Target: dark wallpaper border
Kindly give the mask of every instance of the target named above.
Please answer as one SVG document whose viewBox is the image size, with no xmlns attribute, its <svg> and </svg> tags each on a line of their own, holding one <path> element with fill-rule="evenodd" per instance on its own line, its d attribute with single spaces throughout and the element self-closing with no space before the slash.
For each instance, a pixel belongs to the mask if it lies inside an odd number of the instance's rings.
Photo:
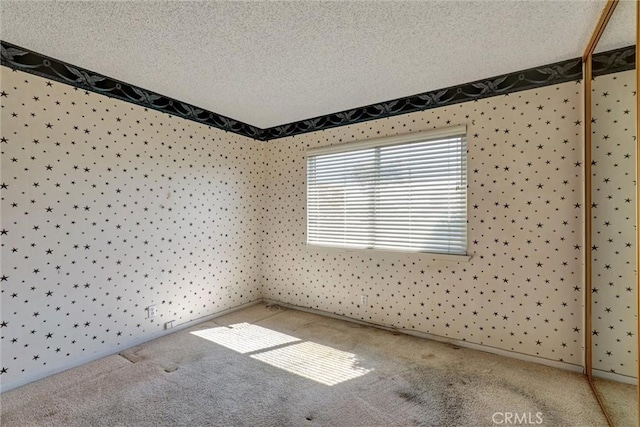
<svg viewBox="0 0 640 427">
<path fill-rule="evenodd" d="M 594 77 L 635 69 L 636 54 L 635 49 L 635 45 L 625 47 L 609 51 L 593 54 L 593 73 Z"/>
<path fill-rule="evenodd" d="M 94 92 L 173 115 L 224 130 L 252 138 L 261 139 L 262 129 L 160 94 L 97 73 L 0 40 L 1 52 L 1 64 L 10 68 L 71 85 L 78 88 Z"/>
<path fill-rule="evenodd" d="M 64 62 L 1 40 L 1 65 L 98 93 L 220 129 L 263 141 L 286 137 L 388 117 L 501 95 L 572 81 L 579 81 L 582 77 L 582 61 L 577 58 L 450 87 L 374 104 L 264 129 L 253 126 L 183 102 Z M 594 54 L 594 77 L 629 70 L 635 68 L 635 45 Z"/>
<path fill-rule="evenodd" d="M 573 59 L 490 78 L 375 104 L 265 129 L 265 140 L 270 140 L 377 119 L 487 98 L 571 81 L 576 81 L 582 79 L 582 58 Z M 624 71 L 635 68 L 635 45 L 605 52 L 594 55 L 593 75 L 595 76 Z"/>
</svg>

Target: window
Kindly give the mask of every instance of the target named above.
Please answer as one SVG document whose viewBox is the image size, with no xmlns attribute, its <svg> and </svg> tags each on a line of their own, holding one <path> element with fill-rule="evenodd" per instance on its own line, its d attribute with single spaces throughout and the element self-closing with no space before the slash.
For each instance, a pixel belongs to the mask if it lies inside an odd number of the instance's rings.
<svg viewBox="0 0 640 427">
<path fill-rule="evenodd" d="M 463 125 L 438 130 L 314 149 L 307 152 L 307 243 L 314 245 L 424 252 L 443 254 L 466 255 L 467 220 L 466 215 L 466 129 Z"/>
</svg>

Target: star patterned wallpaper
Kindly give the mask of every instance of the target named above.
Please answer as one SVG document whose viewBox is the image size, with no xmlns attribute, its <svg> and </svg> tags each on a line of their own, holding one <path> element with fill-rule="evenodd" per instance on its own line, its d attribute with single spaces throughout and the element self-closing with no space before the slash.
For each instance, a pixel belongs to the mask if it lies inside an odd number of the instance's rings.
<svg viewBox="0 0 640 427">
<path fill-rule="evenodd" d="M 593 265 L 592 278 L 592 332 L 594 369 L 635 378 L 637 374 L 637 321 L 635 276 L 636 272 L 635 258 L 636 254 L 635 223 L 636 214 L 635 151 L 635 70 L 595 77 L 593 84 L 592 157 L 592 207 L 593 229 L 591 253 Z"/>
<path fill-rule="evenodd" d="M 260 238 L 261 144 L 247 138 L 21 72 L 1 66 L 1 192 L 2 200 L 1 247 L 1 382 L 6 386 L 37 377 L 94 353 L 114 350 L 163 330 L 165 322 L 174 320 L 176 325 L 246 303 L 260 298 Z M 146 309 L 151 304 L 158 306 L 158 316 L 149 320 Z"/>
<path fill-rule="evenodd" d="M 266 196 L 262 295 L 266 298 L 399 328 L 413 330 L 581 366 L 584 359 L 583 307 L 584 303 L 583 180 L 583 133 L 581 101 L 582 82 L 569 82 L 552 86 L 271 141 L 264 145 Z M 316 147 L 419 131 L 466 123 L 468 131 L 468 251 L 472 258 L 469 262 L 434 260 L 426 255 L 371 251 L 347 251 L 306 245 L 305 151 Z M 368 304 L 360 305 L 360 295 L 368 296 Z"/>
<path fill-rule="evenodd" d="M 1 247 L 0 380 L 4 387 L 34 379 L 95 353 L 114 351 L 159 333 L 167 321 L 183 323 L 252 301 L 266 298 L 399 328 L 404 328 L 582 367 L 584 356 L 583 214 L 582 85 L 577 81 L 279 139 L 264 143 L 1 66 L 1 189 L 2 200 Z M 372 251 L 352 251 L 306 246 L 305 151 L 320 146 L 418 131 L 465 123 L 468 129 L 468 174 L 469 262 L 435 260 L 428 255 Z M 156 304 L 159 314 L 149 320 L 146 307 Z M 360 305 L 360 295 L 368 296 L 367 305 Z M 616 343 L 599 344 L 610 350 Z M 618 98 L 630 96 L 623 89 Z"/>
</svg>

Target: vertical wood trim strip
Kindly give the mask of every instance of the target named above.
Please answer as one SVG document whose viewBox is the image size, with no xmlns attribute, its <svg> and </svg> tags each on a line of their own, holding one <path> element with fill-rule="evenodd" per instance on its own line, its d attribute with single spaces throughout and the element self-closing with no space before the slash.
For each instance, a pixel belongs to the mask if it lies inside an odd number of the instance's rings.
<svg viewBox="0 0 640 427">
<path fill-rule="evenodd" d="M 609 426 L 614 427 L 593 381 L 592 325 L 592 240 L 592 103 L 593 55 L 594 50 L 602 35 L 617 5 L 618 0 L 608 0 L 603 11 L 583 56 L 584 70 L 583 76 L 584 100 L 584 114 L 585 186 L 585 318 L 585 361 L 586 377 Z"/>
<path fill-rule="evenodd" d="M 640 86 L 640 75 L 638 68 L 640 61 L 638 57 L 638 51 L 640 39 L 640 1 L 636 0 L 636 5 L 636 246 L 636 295 L 637 299 L 636 304 L 636 311 L 638 324 L 636 332 L 637 348 L 636 359 L 637 357 L 637 378 L 640 379 L 640 315 L 637 314 L 640 309 L 640 276 L 639 272 L 640 264 L 640 250 L 639 246 L 640 242 L 640 185 L 640 168 L 638 164 L 640 152 L 639 136 L 640 110 L 640 98 L 637 91 Z M 638 425 L 640 425 L 640 383 L 638 383 L 637 390 L 638 420 Z"/>
</svg>

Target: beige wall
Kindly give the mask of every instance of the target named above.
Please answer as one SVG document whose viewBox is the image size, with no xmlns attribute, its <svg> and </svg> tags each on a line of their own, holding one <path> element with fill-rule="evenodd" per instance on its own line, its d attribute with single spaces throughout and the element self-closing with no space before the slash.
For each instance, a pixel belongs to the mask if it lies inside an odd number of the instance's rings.
<svg viewBox="0 0 640 427">
<path fill-rule="evenodd" d="M 583 365 L 583 195 L 582 191 L 583 151 L 581 85 L 572 82 L 534 90 L 312 133 L 269 142 L 264 146 L 266 194 L 262 295 L 266 298 L 404 329 L 413 330 L 576 365 Z M 321 146 L 418 131 L 465 123 L 468 128 L 468 248 L 473 257 L 469 263 L 434 260 L 427 255 L 369 251 L 344 251 L 305 246 L 305 150 Z M 359 307 L 359 295 L 368 295 L 368 306 Z"/>
<path fill-rule="evenodd" d="M 112 352 L 162 332 L 166 321 L 174 320 L 176 326 L 260 298 L 260 244 L 261 144 L 240 136 L 30 75 L 2 67 L 1 127 L 2 147 L 2 336 L 1 357 L 3 389 L 83 361 L 94 354 Z M 159 315 L 149 320 L 145 307 L 155 304 Z"/>
<path fill-rule="evenodd" d="M 593 83 L 593 135 L 592 139 L 593 171 L 593 290 L 592 296 L 593 304 L 592 318 L 593 360 L 594 369 L 616 379 L 615 374 L 630 378 L 637 378 L 637 330 L 636 249 L 635 228 L 636 224 L 635 147 L 635 70 L 597 77 Z"/>
<path fill-rule="evenodd" d="M 569 83 L 263 143 L 57 83 L 2 67 L 2 129 L 2 208 L 2 310 L 2 388 L 75 364 L 91 355 L 109 353 L 162 332 L 165 321 L 186 322 L 263 297 L 400 328 L 404 328 L 578 366 L 583 364 L 583 226 L 581 85 Z M 436 260 L 422 254 L 324 249 L 305 246 L 305 150 L 320 146 L 430 129 L 464 123 L 468 128 L 468 182 L 469 252 L 473 257 L 468 263 Z M 145 308 L 154 303 L 160 310 L 155 320 L 147 319 Z M 359 307 L 359 295 L 368 295 L 368 307 Z"/>
</svg>

